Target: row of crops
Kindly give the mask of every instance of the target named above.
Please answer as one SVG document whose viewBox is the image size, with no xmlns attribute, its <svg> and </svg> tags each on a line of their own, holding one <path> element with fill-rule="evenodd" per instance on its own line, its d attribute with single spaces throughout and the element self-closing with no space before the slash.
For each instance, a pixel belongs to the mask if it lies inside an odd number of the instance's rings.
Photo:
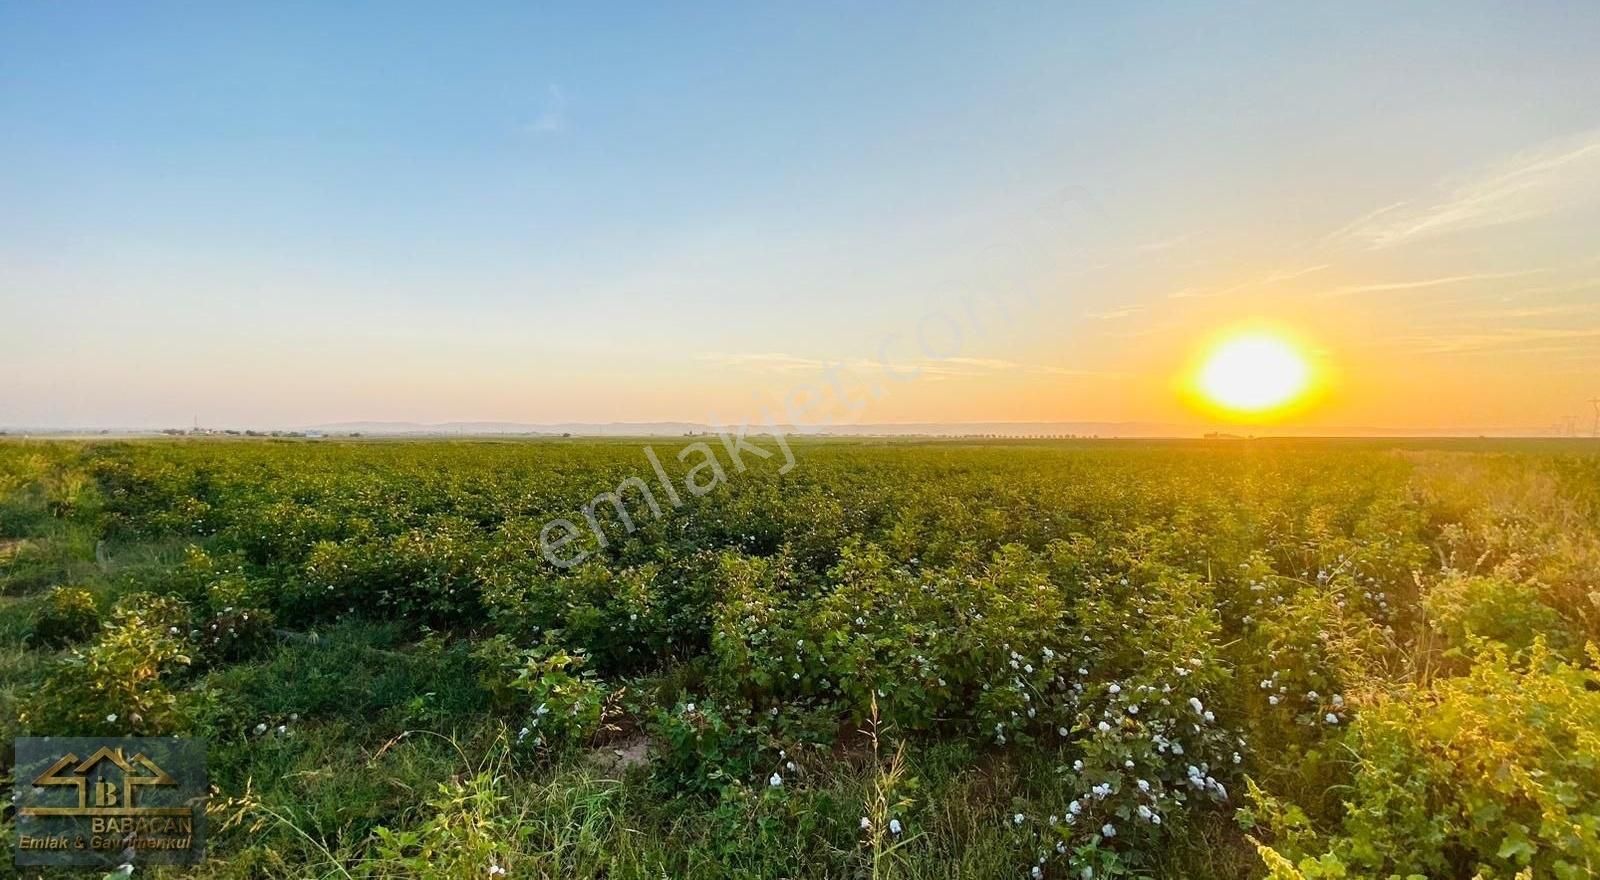
<svg viewBox="0 0 1600 880">
<path fill-rule="evenodd" d="M 1600 467 L 1580 448 L 1354 443 L 889 443 L 796 441 L 794 460 L 722 457 L 714 486 L 698 485 L 671 440 L 654 442 L 659 476 L 635 441 L 0 444 L 0 521 L 9 549 L 0 564 L 17 664 L 3 688 L 7 734 L 194 734 L 213 743 L 218 802 L 236 807 L 206 870 L 241 876 L 339 872 L 394 876 L 830 876 L 1262 876 L 1589 877 L 1600 868 L 1600 689 L 1591 642 L 1600 631 Z M 596 786 L 595 754 L 644 757 L 598 770 L 608 805 L 584 844 L 536 821 L 551 801 Z M 629 822 L 699 834 L 702 856 L 620 841 Z M 577 524 L 583 562 L 557 566 L 540 544 L 553 518 Z M 412 794 L 360 789 L 327 768 L 354 755 Z M 639 475 L 674 505 L 619 491 L 626 511 L 586 503 Z M 402 748 L 419 749 L 412 767 L 382 765 Z M 451 743 L 443 758 L 419 743 L 425 734 Z M 336 788 L 345 810 L 315 802 Z"/>
</svg>

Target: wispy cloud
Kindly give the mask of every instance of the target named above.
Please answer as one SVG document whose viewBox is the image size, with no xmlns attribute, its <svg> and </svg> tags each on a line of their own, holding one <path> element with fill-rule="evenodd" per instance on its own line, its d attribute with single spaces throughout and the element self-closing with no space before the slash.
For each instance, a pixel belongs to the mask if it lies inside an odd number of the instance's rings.
<svg viewBox="0 0 1600 880">
<path fill-rule="evenodd" d="M 978 375 L 1005 372 L 1015 372 L 1034 375 L 1072 376 L 1096 376 L 1111 375 L 1103 371 L 1081 370 L 1041 364 L 1032 364 L 1000 359 L 952 357 L 929 362 L 935 371 L 942 368 L 952 375 Z"/>
<path fill-rule="evenodd" d="M 841 365 L 848 368 L 859 368 L 869 363 L 862 360 L 842 361 L 832 361 L 773 352 L 741 353 L 729 353 L 711 352 L 697 355 L 696 360 L 712 363 L 731 368 L 751 368 L 785 372 L 811 372 L 820 371 L 836 365 Z"/>
<path fill-rule="evenodd" d="M 1464 354 L 1480 352 L 1538 354 L 1556 354 L 1591 349 L 1594 341 L 1600 340 L 1600 328 L 1502 328 L 1482 332 L 1428 334 L 1398 337 L 1394 341 L 1398 346 L 1423 354 Z"/>
<path fill-rule="evenodd" d="M 1096 312 L 1086 313 L 1086 317 L 1097 320 L 1118 320 L 1130 317 L 1147 311 L 1147 306 L 1135 305 L 1103 312 Z"/>
<path fill-rule="evenodd" d="M 1265 287 L 1301 278 L 1330 268 L 1331 264 L 1324 263 L 1293 269 L 1279 270 L 1260 277 L 1222 288 L 1184 287 L 1166 294 L 1168 299 L 1208 298 L 1228 295 L 1255 288 Z"/>
<path fill-rule="evenodd" d="M 1324 263 L 1293 270 L 1284 270 L 1270 274 L 1264 279 L 1262 283 L 1278 283 L 1298 278 L 1325 270 L 1330 268 L 1331 264 Z"/>
<path fill-rule="evenodd" d="M 1507 320 L 1573 316 L 1578 315 L 1600 315 L 1600 303 L 1577 303 L 1561 305 L 1485 309 L 1462 313 L 1461 317 L 1476 319 L 1484 319 Z"/>
<path fill-rule="evenodd" d="M 568 126 L 567 110 L 568 102 L 565 94 L 560 86 L 551 83 L 540 101 L 537 112 L 532 120 L 523 125 L 523 129 L 531 134 L 545 135 L 558 134 L 566 131 Z"/>
<path fill-rule="evenodd" d="M 920 361 L 898 361 L 892 365 L 896 370 L 919 369 L 922 375 L 930 377 L 990 376 L 1008 372 L 1031 375 L 1074 376 L 1097 376 L 1114 375 L 1103 371 L 1081 370 L 1042 364 L 1034 364 L 994 358 L 949 357 L 924 359 Z M 752 353 L 708 353 L 697 355 L 697 360 L 731 368 L 756 369 L 790 374 L 803 373 L 819 373 L 825 370 L 840 369 L 847 371 L 880 373 L 884 368 L 883 364 L 869 359 L 855 358 L 832 360 L 772 352 Z"/>
<path fill-rule="evenodd" d="M 1132 249 L 1137 253 L 1150 253 L 1168 250 L 1179 247 L 1189 241 L 1191 237 L 1189 233 L 1182 233 L 1166 239 L 1158 240 L 1139 245 Z"/>
<path fill-rule="evenodd" d="M 1401 202 L 1378 209 L 1323 238 L 1324 243 L 1345 240 L 1363 243 L 1372 248 L 1387 248 L 1446 234 L 1533 219 L 1600 195 L 1600 132 L 1593 132 L 1553 142 L 1523 153 L 1447 188 L 1442 198 L 1414 206 Z"/>
<path fill-rule="evenodd" d="M 1343 286 L 1322 291 L 1319 295 L 1327 297 L 1369 293 L 1404 291 L 1519 277 L 1535 274 L 1545 270 L 1528 270 L 1513 272 L 1480 273 L 1445 276 L 1405 281 L 1385 282 Z"/>
<path fill-rule="evenodd" d="M 1321 246 L 1337 243 L 1357 235 L 1360 231 L 1368 228 L 1375 224 L 1382 218 L 1390 215 L 1406 207 L 1409 203 L 1400 201 L 1378 208 L 1363 215 L 1324 236 L 1316 243 Z"/>
</svg>

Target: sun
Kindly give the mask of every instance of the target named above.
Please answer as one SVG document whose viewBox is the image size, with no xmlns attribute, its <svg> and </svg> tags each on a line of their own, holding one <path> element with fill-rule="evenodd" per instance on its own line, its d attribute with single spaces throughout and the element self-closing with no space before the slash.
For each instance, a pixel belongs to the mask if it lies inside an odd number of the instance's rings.
<svg viewBox="0 0 1600 880">
<path fill-rule="evenodd" d="M 1220 342 L 1205 358 L 1196 377 L 1196 388 L 1206 400 L 1223 409 L 1246 415 L 1260 415 L 1291 404 L 1305 394 L 1311 384 L 1312 372 L 1307 359 L 1296 345 L 1281 335 L 1268 332 L 1250 332 L 1229 337 Z"/>
</svg>

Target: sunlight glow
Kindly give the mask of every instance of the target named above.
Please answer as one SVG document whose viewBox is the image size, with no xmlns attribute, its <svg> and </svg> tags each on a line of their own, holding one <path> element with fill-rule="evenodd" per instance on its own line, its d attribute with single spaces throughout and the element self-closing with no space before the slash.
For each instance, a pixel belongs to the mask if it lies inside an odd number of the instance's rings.
<svg viewBox="0 0 1600 880">
<path fill-rule="evenodd" d="M 1241 413 L 1256 414 L 1292 403 L 1308 389 L 1312 372 L 1306 358 L 1294 344 L 1275 334 L 1257 332 L 1232 337 L 1223 341 L 1206 357 L 1197 377 L 1197 388 L 1207 400 L 1225 409 Z"/>
</svg>

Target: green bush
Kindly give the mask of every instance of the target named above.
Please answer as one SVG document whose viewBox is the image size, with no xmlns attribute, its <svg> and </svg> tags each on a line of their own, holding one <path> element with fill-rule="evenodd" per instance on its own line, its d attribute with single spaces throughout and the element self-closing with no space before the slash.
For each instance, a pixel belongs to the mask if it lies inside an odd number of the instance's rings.
<svg viewBox="0 0 1600 880">
<path fill-rule="evenodd" d="M 1448 650 L 1457 655 L 1473 650 L 1476 643 L 1486 640 L 1502 645 L 1516 653 L 1526 653 L 1538 638 L 1543 637 L 1548 647 L 1558 651 L 1568 650 L 1573 644 L 1561 615 L 1543 602 L 1540 590 L 1534 585 L 1496 576 L 1474 577 L 1458 576 L 1444 577 L 1421 597 L 1430 627 L 1444 637 Z"/>
<path fill-rule="evenodd" d="M 519 746 L 540 749 L 558 749 L 589 742 L 600 732 L 608 702 L 609 690 L 586 665 L 583 655 L 570 653 L 552 644 L 518 650 L 505 636 L 485 640 L 472 654 L 480 669 L 480 683 L 490 696 L 491 704 L 514 724 L 521 724 L 514 741 Z"/>
<path fill-rule="evenodd" d="M 177 622 L 186 615 L 177 600 L 140 594 L 120 601 L 94 642 L 76 650 L 56 664 L 32 703 L 24 712 L 23 725 L 37 733 L 51 735 L 150 735 L 172 732 L 180 727 L 181 717 L 178 700 L 165 678 L 191 661 Z"/>
<path fill-rule="evenodd" d="M 1595 876 L 1600 867 L 1600 657 L 1593 649 L 1584 664 L 1564 662 L 1536 639 L 1523 663 L 1501 645 L 1488 646 L 1467 675 L 1439 680 L 1433 688 L 1397 695 L 1365 709 L 1352 727 L 1351 750 L 1357 758 L 1353 784 L 1346 794 L 1345 816 L 1334 834 L 1322 841 L 1284 828 L 1283 838 L 1298 842 L 1281 853 L 1305 878 L 1405 875 L 1506 878 L 1531 870 L 1532 876 L 1574 880 Z"/>
<path fill-rule="evenodd" d="M 77 587 L 58 587 L 48 592 L 33 624 L 33 637 L 41 644 L 51 647 L 58 647 L 83 641 L 95 633 L 100 628 L 100 613 L 96 596 L 89 590 Z"/>
<path fill-rule="evenodd" d="M 672 796 L 715 794 L 734 784 L 751 782 L 759 769 L 765 736 L 762 730 L 751 724 L 747 713 L 705 701 L 689 701 L 667 708 L 658 708 L 650 727 L 660 747 L 651 764 L 653 783 L 662 791 Z"/>
</svg>

